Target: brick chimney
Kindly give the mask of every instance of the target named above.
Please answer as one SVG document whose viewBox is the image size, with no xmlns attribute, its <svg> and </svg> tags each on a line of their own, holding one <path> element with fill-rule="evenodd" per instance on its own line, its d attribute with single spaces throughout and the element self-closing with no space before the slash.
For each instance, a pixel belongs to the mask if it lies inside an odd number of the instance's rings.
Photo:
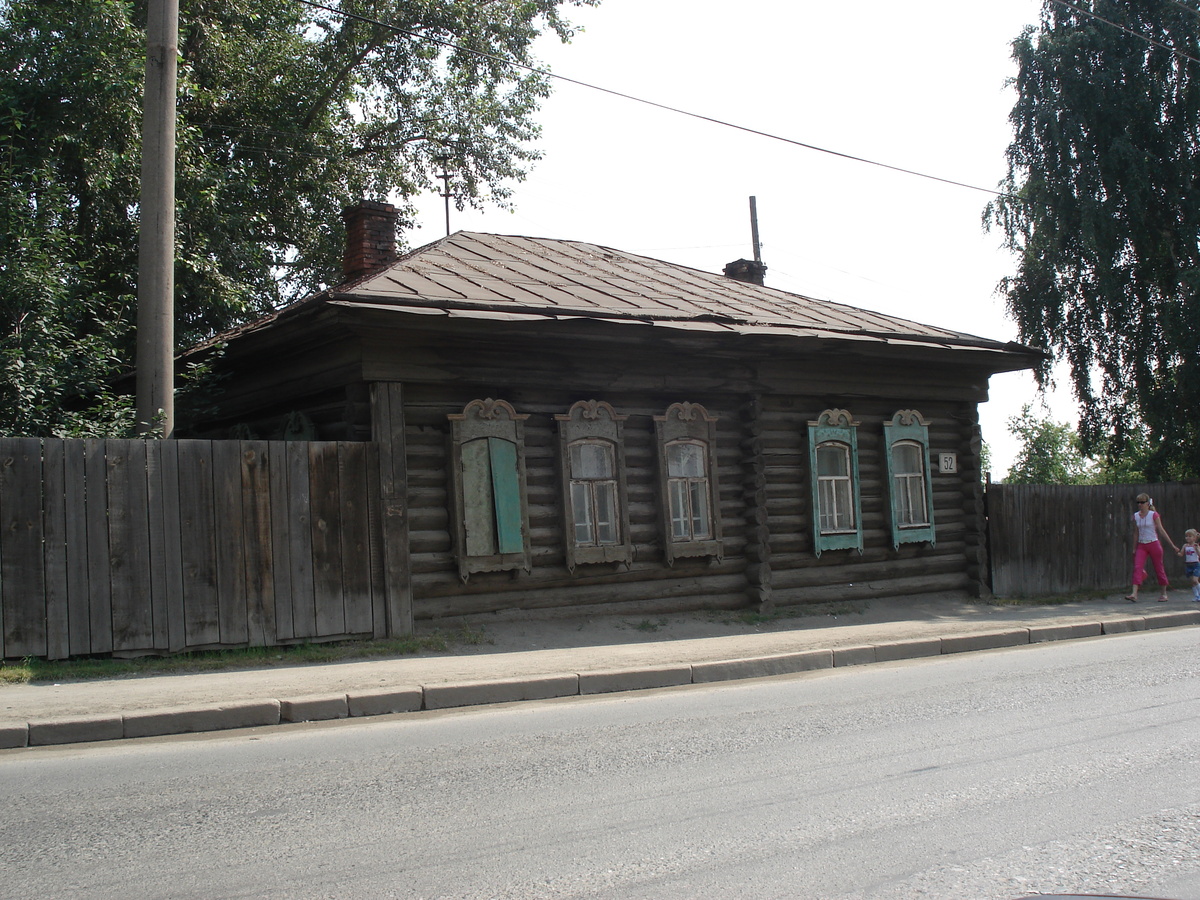
<svg viewBox="0 0 1200 900">
<path fill-rule="evenodd" d="M 739 281 L 763 286 L 767 266 L 761 262 L 744 259 L 739 259 L 726 265 L 722 273 L 727 277 Z"/>
<path fill-rule="evenodd" d="M 346 282 L 353 281 L 364 275 L 383 269 L 396 260 L 395 224 L 398 216 L 398 210 L 390 204 L 363 200 L 356 204 L 345 208 L 342 213 L 346 228 L 346 245 L 343 263 L 343 277 Z"/>
</svg>

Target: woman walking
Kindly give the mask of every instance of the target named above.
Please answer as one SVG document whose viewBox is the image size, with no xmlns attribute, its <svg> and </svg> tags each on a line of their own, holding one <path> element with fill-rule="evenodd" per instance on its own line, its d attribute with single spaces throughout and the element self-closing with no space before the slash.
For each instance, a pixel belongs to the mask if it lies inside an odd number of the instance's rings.
<svg viewBox="0 0 1200 900">
<path fill-rule="evenodd" d="M 1132 592 L 1125 598 L 1131 602 L 1137 602 L 1139 588 L 1146 576 L 1146 564 L 1148 560 L 1153 562 L 1160 589 L 1159 602 L 1166 602 L 1169 582 L 1163 562 L 1164 552 L 1159 536 L 1168 543 L 1177 555 L 1179 550 L 1167 533 L 1150 497 L 1143 492 L 1136 497 L 1138 509 L 1133 516 L 1137 541 L 1133 559 Z"/>
</svg>

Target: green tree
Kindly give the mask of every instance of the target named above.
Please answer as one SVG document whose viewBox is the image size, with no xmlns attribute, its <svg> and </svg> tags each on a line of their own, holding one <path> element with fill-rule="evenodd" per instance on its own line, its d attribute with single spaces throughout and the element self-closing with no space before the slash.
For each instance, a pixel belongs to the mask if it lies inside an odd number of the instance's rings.
<svg viewBox="0 0 1200 900">
<path fill-rule="evenodd" d="M 1079 436 L 1069 424 L 1055 422 L 1048 418 L 1034 416 L 1030 405 L 1026 404 L 1019 415 L 1009 418 L 1008 425 L 1010 433 L 1022 442 L 1017 457 L 1005 479 L 1006 483 L 1071 485 L 1093 483 L 1094 477 L 1082 451 Z"/>
<path fill-rule="evenodd" d="M 358 198 L 410 198 L 434 188 L 434 171 L 446 165 L 459 206 L 504 203 L 537 156 L 534 114 L 549 89 L 530 47 L 546 31 L 567 42 L 573 31 L 561 8 L 595 4 L 599 0 L 330 0 L 323 4 L 361 17 L 346 17 L 295 0 L 181 0 L 177 155 L 176 338 L 182 347 L 337 281 L 340 273 L 342 207 Z M 132 357 L 135 314 L 141 114 L 145 51 L 145 0 L 7 0 L 0 13 L 0 432 L 32 434 L 118 432 L 130 421 L 123 403 L 103 387 Z M 399 225 L 411 223 L 413 209 L 405 207 Z"/>
<path fill-rule="evenodd" d="M 1073 6 L 1044 0 L 1038 26 L 1029 28 L 1013 44 L 1018 98 L 1010 116 L 1014 131 L 1003 195 L 987 208 L 985 222 L 1003 231 L 1007 246 L 1019 256 L 1017 273 L 1000 284 L 1023 341 L 1045 347 L 1069 363 L 1075 396 L 1080 404 L 1083 448 L 1113 460 L 1129 459 L 1129 445 L 1143 433 L 1150 451 L 1142 457 L 1147 480 L 1200 474 L 1200 132 L 1200 63 L 1186 57 L 1200 58 L 1200 14 L 1173 0 L 1079 0 Z M 1049 367 L 1039 374 L 1045 384 Z"/>
</svg>

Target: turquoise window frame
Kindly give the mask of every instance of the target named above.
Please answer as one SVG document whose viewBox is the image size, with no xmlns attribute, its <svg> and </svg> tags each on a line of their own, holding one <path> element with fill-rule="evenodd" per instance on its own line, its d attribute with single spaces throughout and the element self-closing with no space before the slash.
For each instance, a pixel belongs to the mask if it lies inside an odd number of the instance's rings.
<svg viewBox="0 0 1200 900">
<path fill-rule="evenodd" d="M 857 428 L 861 423 L 853 419 L 849 411 L 842 409 L 827 409 L 820 414 L 816 420 L 808 422 L 809 455 L 811 490 L 811 521 L 814 554 L 818 557 L 827 550 L 851 549 L 863 552 L 863 533 Z M 853 517 L 853 529 L 826 531 L 821 529 L 822 508 L 817 453 L 819 447 L 827 444 L 836 444 L 845 447 L 848 451 Z"/>
<path fill-rule="evenodd" d="M 936 542 L 930 455 L 928 422 L 918 410 L 898 410 L 891 419 L 883 425 L 886 453 L 890 523 L 894 549 L 905 543 L 929 543 L 932 547 Z M 926 524 L 904 525 L 898 519 L 898 515 L 903 506 L 899 493 L 900 489 L 897 479 L 896 447 L 906 444 L 919 446 L 922 454 Z"/>
</svg>

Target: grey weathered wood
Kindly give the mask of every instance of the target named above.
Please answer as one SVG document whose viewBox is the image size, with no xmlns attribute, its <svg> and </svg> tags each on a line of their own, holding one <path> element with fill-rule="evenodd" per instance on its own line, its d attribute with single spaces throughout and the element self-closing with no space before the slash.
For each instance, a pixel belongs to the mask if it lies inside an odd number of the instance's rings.
<svg viewBox="0 0 1200 900">
<path fill-rule="evenodd" d="M 87 562 L 91 645 L 89 653 L 107 653 L 113 651 L 113 630 L 111 598 L 110 563 L 108 540 L 108 513 L 107 472 L 104 440 L 88 440 L 84 441 L 85 455 L 84 463 L 86 484 Z"/>
<path fill-rule="evenodd" d="M 338 442 L 336 446 L 338 477 L 338 506 L 341 570 L 341 585 L 345 615 L 341 634 L 373 634 L 373 602 L 371 587 L 368 481 L 366 444 Z"/>
<path fill-rule="evenodd" d="M 315 636 L 323 637 L 346 634 L 346 617 L 342 575 L 343 566 L 342 547 L 340 536 L 340 498 L 337 444 L 332 442 L 308 443 L 311 488 L 310 492 L 313 571 L 313 581 L 315 597 Z"/>
<path fill-rule="evenodd" d="M 212 441 L 179 441 L 179 487 L 182 540 L 181 545 L 181 561 L 184 589 L 184 629 L 186 645 L 190 647 L 217 645 L 221 640 L 220 607 L 216 566 L 216 530 L 218 526 L 214 504 Z"/>
<path fill-rule="evenodd" d="M 11 438 L 0 444 L 0 591 L 0 616 L 3 622 L 2 632 L 3 656 L 10 657 L 47 654 L 45 578 L 43 550 L 42 492 L 42 462 L 40 440 L 29 438 Z"/>
<path fill-rule="evenodd" d="M 253 646 L 269 646 L 276 642 L 273 543 L 271 520 L 271 461 L 267 442 L 242 442 L 240 446 L 242 507 L 243 523 L 246 612 L 249 644 Z"/>
<path fill-rule="evenodd" d="M 43 444 L 42 490 L 47 641 L 46 654 L 49 659 L 63 659 L 71 654 L 70 613 L 71 605 L 68 585 L 66 489 L 65 484 L 65 442 L 51 439 Z"/>
<path fill-rule="evenodd" d="M 294 601 L 292 586 L 293 573 L 290 512 L 289 463 L 287 444 L 281 441 L 270 441 L 267 446 L 267 452 L 271 460 L 269 475 L 270 497 L 269 506 L 271 538 L 270 550 L 273 562 L 272 592 L 274 597 L 275 639 L 285 641 L 297 637 L 293 621 Z"/>
<path fill-rule="evenodd" d="M 286 527 L 289 541 L 288 557 L 291 568 L 292 638 L 310 638 L 317 635 L 317 612 L 315 608 L 312 511 L 308 445 L 299 442 L 286 442 L 285 447 L 288 475 L 288 506 Z"/>
<path fill-rule="evenodd" d="M 152 594 L 150 575 L 148 496 L 146 478 L 146 442 L 142 440 L 109 440 L 106 444 L 109 508 L 109 552 L 112 595 L 113 651 L 148 651 L 154 649 Z"/>
<path fill-rule="evenodd" d="M 187 636 L 183 552 L 184 531 L 179 470 L 179 457 L 181 442 L 176 440 L 165 440 L 154 443 L 160 462 L 159 482 L 161 493 L 162 535 L 163 603 L 166 613 L 166 636 L 168 650 L 178 652 L 186 648 Z"/>
<path fill-rule="evenodd" d="M 215 569 L 217 586 L 220 644 L 227 646 L 239 646 L 249 641 L 247 589 L 245 573 L 245 542 L 244 535 L 241 445 L 234 441 L 214 441 L 212 445 L 212 470 L 213 474 Z"/>
<path fill-rule="evenodd" d="M 92 597 L 88 577 L 87 493 L 85 468 L 86 446 L 83 441 L 62 441 L 63 457 L 63 504 L 66 517 L 64 530 L 65 544 L 65 573 L 68 608 L 67 613 L 70 638 L 69 655 L 81 655 L 93 652 L 91 613 L 90 609 Z"/>
</svg>

